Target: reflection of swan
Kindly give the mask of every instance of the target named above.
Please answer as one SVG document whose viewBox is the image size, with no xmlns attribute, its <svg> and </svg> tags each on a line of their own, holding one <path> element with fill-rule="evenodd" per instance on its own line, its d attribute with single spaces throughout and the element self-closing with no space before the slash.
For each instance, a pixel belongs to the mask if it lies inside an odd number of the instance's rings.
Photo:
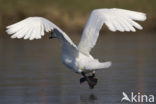
<svg viewBox="0 0 156 104">
<path fill-rule="evenodd" d="M 97 97 L 93 94 L 91 94 L 89 97 L 90 102 L 91 101 L 93 101 L 97 100 Z"/>
<path fill-rule="evenodd" d="M 84 94 L 84 92 L 81 96 L 80 94 L 80 98 L 81 102 L 93 102 L 97 100 L 98 100 L 97 96 L 93 94 L 87 95 Z"/>
<path fill-rule="evenodd" d="M 90 87 L 91 88 L 92 88 L 96 85 L 97 81 L 97 80 L 94 76 L 95 70 L 107 68 L 111 66 L 111 62 L 100 62 L 96 59 L 91 56 L 90 52 L 91 50 L 95 45 L 98 38 L 100 29 L 101 29 L 103 24 L 107 24 L 106 25 L 112 32 L 119 31 L 123 32 L 126 31 L 131 31 L 136 32 L 135 28 L 142 30 L 140 29 L 142 29 L 141 25 L 140 25 L 133 20 L 142 21 L 146 20 L 146 15 L 143 13 L 132 11 L 122 9 L 118 9 L 114 8 L 115 9 L 99 9 L 93 10 L 87 22 L 83 32 L 81 40 L 78 46 L 78 47 L 75 45 L 65 32 L 64 32 L 58 27 L 47 19 L 40 17 L 30 17 L 7 27 L 7 32 L 8 34 L 12 34 L 11 38 L 21 38 L 33 40 L 34 39 L 40 39 L 45 34 L 44 31 L 48 32 L 52 30 L 50 39 L 51 38 L 55 38 L 57 37 L 62 45 L 63 55 L 62 59 L 64 64 L 69 68 L 78 73 L 82 74 L 84 78 L 81 78 L 80 81 L 81 83 L 85 81 L 87 81 Z M 92 73 L 93 75 L 88 77 L 87 75 L 86 77 L 86 73 Z"/>
</svg>

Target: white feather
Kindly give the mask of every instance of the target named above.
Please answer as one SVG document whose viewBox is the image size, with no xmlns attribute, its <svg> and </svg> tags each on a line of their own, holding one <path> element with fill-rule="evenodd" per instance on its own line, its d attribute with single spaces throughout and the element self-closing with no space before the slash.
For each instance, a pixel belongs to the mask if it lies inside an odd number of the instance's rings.
<svg viewBox="0 0 156 104">
<path fill-rule="evenodd" d="M 25 41 L 27 38 L 28 40 L 31 34 L 32 34 L 33 28 L 31 25 L 29 28 L 28 26 L 28 30 L 24 37 Z"/>
<path fill-rule="evenodd" d="M 146 20 L 146 14 L 139 12 L 132 11 L 128 10 L 114 8 L 112 9 L 99 9 L 93 10 L 90 16 L 89 17 L 82 34 L 81 40 L 78 46 L 79 51 L 83 52 L 84 53 L 89 55 L 89 54 L 91 50 L 95 45 L 98 38 L 100 29 L 101 29 L 103 24 L 107 24 L 106 25 L 109 29 L 110 30 L 114 32 L 117 31 L 123 32 L 125 31 L 129 32 L 130 31 L 134 32 L 136 31 L 135 28 L 139 29 L 140 31 L 142 28 L 143 27 L 133 20 L 142 21 Z"/>
<path fill-rule="evenodd" d="M 6 32 L 11 35 L 12 35 L 11 38 L 22 38 L 31 40 L 36 39 L 40 39 L 45 34 L 44 31 L 49 32 L 53 30 L 55 28 L 57 29 L 63 34 L 67 41 L 69 41 L 70 44 L 74 45 L 74 44 L 70 38 L 58 27 L 54 24 L 48 20 L 42 17 L 30 17 L 28 18 L 27 18 L 19 22 L 12 25 L 5 27 L 7 28 Z"/>
</svg>

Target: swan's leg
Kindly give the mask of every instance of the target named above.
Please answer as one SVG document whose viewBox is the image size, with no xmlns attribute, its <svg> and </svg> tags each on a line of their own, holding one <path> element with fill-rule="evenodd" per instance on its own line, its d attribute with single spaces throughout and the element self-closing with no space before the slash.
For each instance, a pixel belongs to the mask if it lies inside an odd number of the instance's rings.
<svg viewBox="0 0 156 104">
<path fill-rule="evenodd" d="M 93 74 L 90 76 L 88 76 L 88 80 L 89 79 L 91 83 L 89 84 L 91 84 L 90 88 L 95 88 L 93 87 L 97 84 L 98 80 L 99 79 L 95 78 L 95 73 L 91 73 Z"/>
<path fill-rule="evenodd" d="M 84 83 L 83 82 L 87 81 L 90 88 L 93 89 L 94 87 L 97 83 L 97 79 L 95 77 L 94 79 L 95 73 L 91 76 L 86 76 L 84 72 L 80 73 L 82 74 L 83 78 L 80 79 L 80 83 Z"/>
<path fill-rule="evenodd" d="M 91 78 L 94 78 L 95 76 L 95 71 L 93 71 L 90 76 L 87 77 Z"/>
<path fill-rule="evenodd" d="M 84 78 L 80 78 L 80 84 L 86 81 L 87 81 L 87 77 L 84 72 L 81 72 L 81 73 L 83 77 Z"/>
</svg>

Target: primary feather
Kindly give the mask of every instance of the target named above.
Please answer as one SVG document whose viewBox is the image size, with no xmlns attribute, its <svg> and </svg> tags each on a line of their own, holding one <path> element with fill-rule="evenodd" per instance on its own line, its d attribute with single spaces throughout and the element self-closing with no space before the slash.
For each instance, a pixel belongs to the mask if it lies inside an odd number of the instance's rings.
<svg viewBox="0 0 156 104">
<path fill-rule="evenodd" d="M 48 20 L 44 18 L 40 17 L 30 17 L 28 18 L 27 18 L 19 22 L 14 24 L 7 27 L 7 33 L 10 34 L 14 34 L 10 37 L 13 38 L 21 38 L 33 40 L 34 39 L 39 39 L 42 37 L 40 36 L 44 36 L 45 32 L 44 34 L 44 31 L 48 32 L 53 30 L 53 29 L 57 27 L 57 26 L 52 23 Z"/>
</svg>

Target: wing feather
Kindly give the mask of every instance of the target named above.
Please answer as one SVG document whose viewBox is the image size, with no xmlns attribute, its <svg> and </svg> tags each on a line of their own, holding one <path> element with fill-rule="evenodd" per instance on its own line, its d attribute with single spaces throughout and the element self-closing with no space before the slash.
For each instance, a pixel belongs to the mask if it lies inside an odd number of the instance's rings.
<svg viewBox="0 0 156 104">
<path fill-rule="evenodd" d="M 46 32 L 55 31 L 53 30 L 57 31 L 57 34 L 58 32 L 60 36 L 64 38 L 61 40 L 66 42 L 66 47 L 72 47 L 77 50 L 77 47 L 76 46 L 68 36 L 67 34 L 54 24 L 47 19 L 46 19 L 42 17 L 30 17 L 28 18 L 27 18 L 19 22 L 12 25 L 5 27 L 7 28 L 6 32 L 11 35 L 11 38 L 22 38 L 31 40 L 35 39 L 39 39 L 46 34 L 44 33 Z"/>
<path fill-rule="evenodd" d="M 40 33 L 41 31 L 41 36 L 45 35 L 44 34 L 44 27 L 42 23 L 41 25 L 41 29 Z"/>
<path fill-rule="evenodd" d="M 91 15 L 90 15 L 83 31 L 82 36 L 80 42 L 78 46 L 79 51 L 80 51 L 86 54 L 89 54 L 91 50 L 95 45 L 98 37 L 99 36 L 99 32 L 102 27 L 103 23 L 104 25 L 105 23 L 109 30 L 110 30 L 114 32 L 116 31 L 125 32 L 123 31 L 131 32 L 129 31 L 135 32 L 137 28 L 138 29 L 140 30 L 143 29 L 141 25 L 140 25 L 136 22 L 134 20 L 138 21 L 142 21 L 146 20 L 146 14 L 139 12 L 132 11 L 128 10 L 114 8 L 112 9 L 97 9 L 92 11 Z"/>
<path fill-rule="evenodd" d="M 28 26 L 28 30 L 25 36 L 24 37 L 25 41 L 27 38 L 28 40 L 31 34 L 32 34 L 33 28 L 31 25 L 29 28 Z"/>
<path fill-rule="evenodd" d="M 74 43 L 72 41 L 66 34 L 65 32 L 64 32 L 58 27 L 53 23 L 49 21 L 49 20 L 42 17 L 30 17 L 28 18 L 27 18 L 19 22 L 6 27 L 7 31 L 6 29 L 6 32 L 11 35 L 11 38 L 22 38 L 31 40 L 35 39 L 39 39 L 46 34 L 45 33 L 45 32 L 49 32 L 55 30 L 53 29 L 57 29 L 69 43 L 75 47 L 76 47 Z"/>
</svg>

